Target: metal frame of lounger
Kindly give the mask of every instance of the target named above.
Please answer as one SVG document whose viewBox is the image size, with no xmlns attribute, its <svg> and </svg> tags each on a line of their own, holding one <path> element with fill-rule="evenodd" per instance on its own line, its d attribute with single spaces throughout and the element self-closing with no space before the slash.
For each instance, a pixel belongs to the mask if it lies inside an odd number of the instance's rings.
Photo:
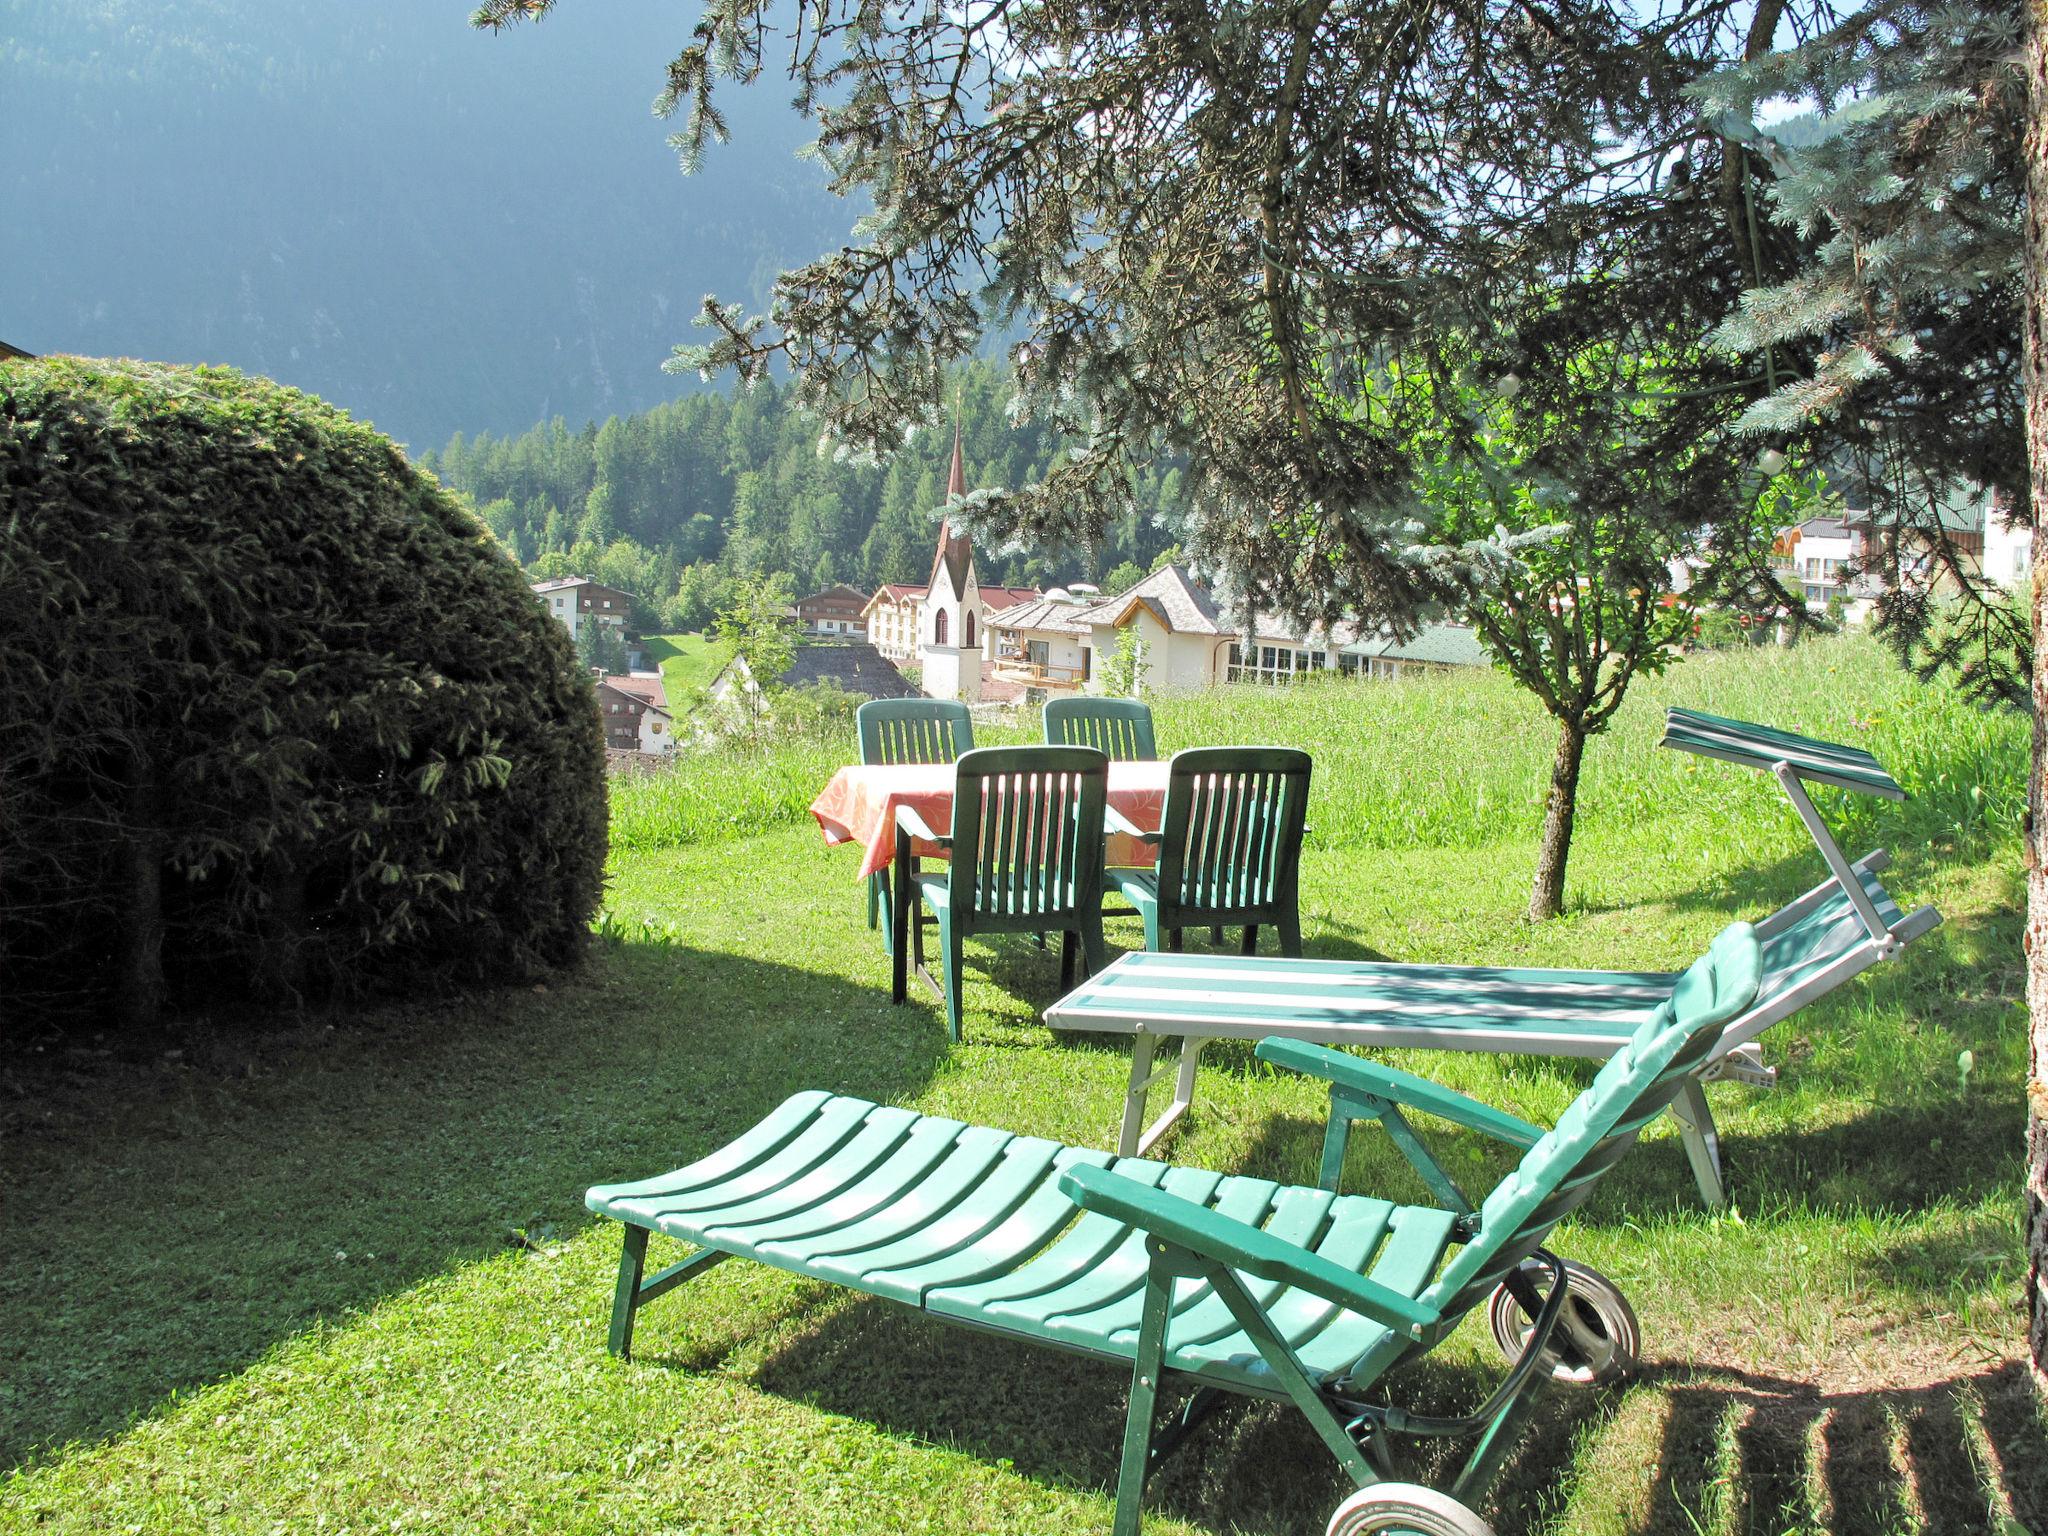
<svg viewBox="0 0 2048 1536">
<path fill-rule="evenodd" d="M 1248 959 L 1230 956 L 1129 954 L 1050 1007 L 1044 1018 L 1055 1029 L 1132 1034 L 1133 1058 L 1119 1138 L 1121 1155 L 1138 1155 L 1154 1146 L 1191 1107 L 1199 1057 L 1209 1040 L 1281 1036 L 1329 1044 L 1603 1058 L 1610 1055 L 1671 987 L 1671 974 L 1411 965 L 1384 962 Z M 1932 906 L 1903 913 L 1876 877 L 1890 862 L 1881 848 L 1850 864 L 1811 803 L 1801 778 L 1901 800 L 1905 794 L 1868 753 L 1687 711 L 1672 710 L 1664 745 L 1767 770 L 1777 778 L 1829 867 L 1831 877 L 1755 926 L 1765 949 L 1765 977 L 1754 1006 L 1727 1026 L 1706 1067 L 1671 1106 L 1697 1184 L 1708 1205 L 1725 1204 L 1718 1137 L 1701 1084 L 1722 1076 L 1769 1087 L 1776 1079 L 1755 1042 L 1763 1031 L 1891 955 L 1942 921 Z M 1176 1077 L 1171 1102 L 1148 1127 L 1145 1120 L 1148 1092 L 1168 1072 Z M 1183 1042 L 1178 1061 L 1154 1066 L 1158 1040 L 1177 1035 Z"/>
</svg>

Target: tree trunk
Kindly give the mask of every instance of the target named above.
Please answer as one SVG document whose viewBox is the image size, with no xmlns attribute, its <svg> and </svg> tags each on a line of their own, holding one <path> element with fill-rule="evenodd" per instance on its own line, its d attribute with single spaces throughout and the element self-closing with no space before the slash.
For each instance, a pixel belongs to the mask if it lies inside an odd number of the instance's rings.
<svg viewBox="0 0 2048 1536">
<path fill-rule="evenodd" d="M 2048 337 L 2043 334 L 2048 322 L 2048 0 L 2030 0 L 2025 56 L 2030 89 L 2030 111 L 2025 147 L 2028 187 L 2025 239 L 2024 362 L 2032 524 L 2032 600 L 2034 733 L 2025 848 L 2028 900 L 2024 941 L 2030 1021 L 2026 1146 L 2026 1236 L 2028 1252 L 2029 1351 L 2037 1393 L 2048 1402 L 2048 781 L 2048 584 Z"/>
<path fill-rule="evenodd" d="M 1547 920 L 1561 913 L 1565 876 L 1576 812 L 1576 793 L 1587 734 L 1578 720 L 1565 720 L 1555 757 L 1536 871 L 1527 914 L 1532 921 Z"/>
</svg>

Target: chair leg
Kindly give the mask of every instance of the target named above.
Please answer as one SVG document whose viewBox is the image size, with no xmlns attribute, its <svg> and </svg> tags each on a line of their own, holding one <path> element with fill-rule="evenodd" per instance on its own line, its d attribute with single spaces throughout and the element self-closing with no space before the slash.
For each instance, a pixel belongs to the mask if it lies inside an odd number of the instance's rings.
<svg viewBox="0 0 2048 1536">
<path fill-rule="evenodd" d="M 1726 1196 L 1721 1171 L 1717 1131 L 1702 1086 L 1697 1078 L 1689 1078 L 1669 1108 L 1681 1131 L 1682 1140 L 1704 1203 L 1711 1207 L 1725 1206 Z"/>
<path fill-rule="evenodd" d="M 1211 939 L 1213 945 L 1220 947 L 1224 941 L 1224 925 L 1218 924 L 1211 927 Z"/>
<path fill-rule="evenodd" d="M 941 920 L 941 941 L 944 947 L 944 990 L 949 1037 L 953 1043 L 960 1043 L 963 1038 L 961 993 L 964 962 L 963 936 L 953 923 Z"/>
<path fill-rule="evenodd" d="M 1174 952 L 1181 952 L 1183 948 L 1183 929 L 1175 928 L 1169 931 L 1168 942 L 1168 948 Z"/>
<path fill-rule="evenodd" d="M 1060 954 L 1061 964 L 1060 987 L 1063 994 L 1073 989 L 1078 943 L 1078 936 L 1075 930 L 1064 930 L 1061 935 L 1061 945 Z"/>
<path fill-rule="evenodd" d="M 1242 955 L 1250 956 L 1256 953 L 1259 924 L 1253 923 L 1245 925 L 1242 935 L 1241 950 Z"/>
<path fill-rule="evenodd" d="M 1279 945 L 1282 955 L 1291 958 L 1300 958 L 1302 951 L 1300 925 L 1298 912 L 1289 911 L 1278 917 Z"/>
<path fill-rule="evenodd" d="M 1118 1480 L 1113 1536 L 1139 1536 L 1145 1482 L 1151 1467 L 1160 1371 L 1164 1353 L 1164 1340 L 1174 1281 L 1172 1275 L 1156 1261 L 1149 1269 L 1138 1340 Z"/>
<path fill-rule="evenodd" d="M 618 1273 L 608 1341 L 609 1352 L 624 1358 L 628 1358 L 650 1234 L 649 1229 L 628 1223 L 624 1228 L 623 1249 Z"/>
<path fill-rule="evenodd" d="M 913 946 L 912 935 L 916 936 L 916 950 L 921 964 L 921 945 L 922 923 L 919 915 L 912 903 L 916 900 L 909 879 L 899 879 L 893 883 L 891 907 L 891 942 L 888 947 L 891 959 L 892 1003 L 906 1002 L 908 976 Z"/>
</svg>

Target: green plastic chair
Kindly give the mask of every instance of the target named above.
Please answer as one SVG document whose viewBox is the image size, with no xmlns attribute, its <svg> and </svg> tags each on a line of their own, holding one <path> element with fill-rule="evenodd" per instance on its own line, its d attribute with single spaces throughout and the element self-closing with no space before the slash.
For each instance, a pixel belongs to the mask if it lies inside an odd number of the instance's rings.
<svg viewBox="0 0 2048 1536">
<path fill-rule="evenodd" d="M 1133 699 L 1072 696 L 1051 699 L 1043 707 L 1043 727 L 1046 744 L 1088 746 L 1104 752 L 1114 761 L 1154 759 L 1158 756 L 1150 706 Z"/>
<path fill-rule="evenodd" d="M 971 715 L 965 703 L 930 699 L 896 699 L 864 701 L 856 710 L 856 726 L 862 764 L 870 765 L 950 763 L 974 747 Z M 867 927 L 877 929 L 880 915 L 891 910 L 889 876 L 885 871 L 869 877 L 867 883 Z M 894 944 L 890 929 L 883 928 L 885 951 Z"/>
<path fill-rule="evenodd" d="M 950 833 L 940 835 L 908 807 L 899 808 L 893 914 L 893 1001 L 905 1001 L 909 963 L 936 988 L 924 964 L 924 937 L 919 904 L 933 912 L 943 963 L 943 988 L 950 1037 L 962 1039 L 960 988 L 964 938 L 972 934 L 1062 932 L 1062 991 L 1072 988 L 1078 948 L 1090 975 L 1105 963 L 1101 900 L 1107 757 L 1090 747 L 1028 747 L 980 748 L 957 760 Z M 939 844 L 950 853 L 945 871 L 918 871 L 910 854 L 914 839 Z"/>
<path fill-rule="evenodd" d="M 1750 1007 L 1760 979 L 1760 945 L 1748 924 L 1727 928 L 1548 1131 L 1427 1079 L 1304 1041 L 1264 1040 L 1260 1057 L 1330 1082 L 1332 1118 L 1318 1189 L 1110 1154 L 830 1093 L 799 1093 L 725 1146 L 670 1174 L 590 1189 L 586 1207 L 625 1223 L 609 1341 L 615 1354 L 629 1354 L 637 1309 L 734 1254 L 912 1307 L 932 1318 L 1082 1355 L 1131 1373 L 1113 1531 L 1137 1536 L 1146 1479 L 1228 1393 L 1294 1405 L 1359 1489 L 1338 1507 L 1330 1532 L 1418 1531 L 1437 1536 L 1487 1536 L 1473 1510 L 1542 1382 L 1589 1385 L 1625 1377 L 1641 1352 L 1641 1325 L 1614 1284 L 1542 1246 L 1707 1059 L 1727 1022 Z M 1400 1406 L 1396 1370 L 1429 1352 L 1481 1308 L 1509 1365 L 1487 1399 L 1459 1417 L 1416 1414 Z M 1347 1131 L 1357 1118 L 1378 1120 L 1434 1199 L 1411 1205 L 1336 1191 Z M 1521 1161 L 1481 1200 L 1468 1199 L 1423 1141 L 1409 1114 L 1425 1115 L 1521 1149 Z M 1401 1454 L 1415 1438 L 1463 1438 L 1469 1452 L 1421 1458 L 1447 1480 L 1442 1489 L 1419 1484 Z M 653 1231 L 697 1246 L 653 1275 L 644 1268 Z M 1172 1423 L 1154 1422 L 1159 1397 L 1193 1389 Z"/>
<path fill-rule="evenodd" d="M 1158 848 L 1154 869 L 1110 869 L 1105 876 L 1110 886 L 1128 900 L 1144 922 L 1146 950 L 1181 949 L 1183 927 L 1210 926 L 1220 940 L 1222 926 L 1243 926 L 1242 953 L 1254 954 L 1260 926 L 1276 927 L 1283 955 L 1300 956 L 1299 870 L 1312 761 L 1307 752 L 1271 746 L 1186 749 L 1171 757 L 1167 797 L 1160 831 L 1150 834 L 1111 809 L 1107 813 L 1110 830 L 1127 833 Z"/>
</svg>

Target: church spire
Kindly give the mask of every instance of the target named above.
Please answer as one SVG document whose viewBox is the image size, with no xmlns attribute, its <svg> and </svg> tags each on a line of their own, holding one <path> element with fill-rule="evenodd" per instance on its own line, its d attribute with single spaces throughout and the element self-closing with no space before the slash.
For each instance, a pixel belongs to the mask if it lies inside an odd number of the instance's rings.
<svg viewBox="0 0 2048 1536">
<path fill-rule="evenodd" d="M 955 595 L 964 595 L 972 565 L 971 541 L 965 533 L 953 530 L 948 519 L 942 517 L 929 588 L 936 586 L 941 568 L 949 572 Z M 955 436 L 947 492 L 948 505 L 966 494 L 960 418 L 960 400 L 956 395 Z"/>
</svg>

